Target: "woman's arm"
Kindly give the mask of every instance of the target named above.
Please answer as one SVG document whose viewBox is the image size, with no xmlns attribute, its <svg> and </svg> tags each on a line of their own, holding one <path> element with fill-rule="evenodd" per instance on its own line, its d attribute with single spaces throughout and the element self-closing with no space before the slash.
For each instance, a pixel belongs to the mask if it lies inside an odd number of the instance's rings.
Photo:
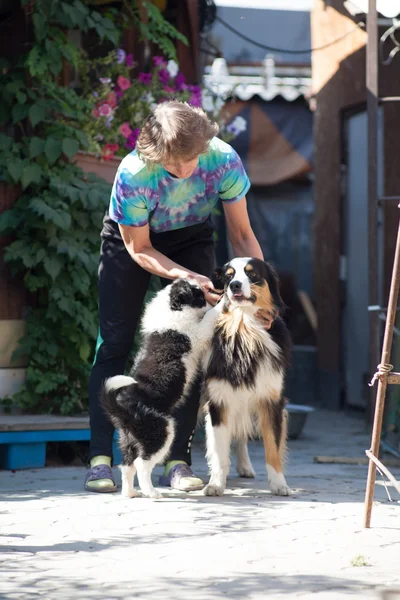
<svg viewBox="0 0 400 600">
<path fill-rule="evenodd" d="M 214 304 L 218 297 L 214 294 L 210 294 L 209 291 L 214 289 L 211 281 L 206 277 L 183 267 L 171 260 L 152 246 L 150 239 L 149 226 L 134 227 L 119 224 L 119 228 L 123 241 L 128 252 L 134 261 L 141 267 L 150 273 L 166 279 L 191 278 L 195 279 L 202 288 L 209 303 Z"/>
<path fill-rule="evenodd" d="M 231 204 L 227 203 L 223 203 L 225 217 L 228 235 L 235 256 L 243 256 L 263 259 L 263 253 L 251 227 L 248 215 L 246 198 L 244 197 L 240 200 Z"/>
</svg>

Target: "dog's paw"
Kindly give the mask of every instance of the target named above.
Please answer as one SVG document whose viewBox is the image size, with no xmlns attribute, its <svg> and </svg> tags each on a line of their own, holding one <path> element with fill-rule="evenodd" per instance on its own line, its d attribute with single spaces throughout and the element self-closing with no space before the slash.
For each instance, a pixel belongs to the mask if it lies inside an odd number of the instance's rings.
<svg viewBox="0 0 400 600">
<path fill-rule="evenodd" d="M 154 489 L 153 491 L 152 491 L 148 494 L 146 494 L 148 497 L 154 500 L 160 499 L 164 497 L 163 496 L 161 493 Z"/>
<path fill-rule="evenodd" d="M 209 484 L 204 488 L 203 493 L 206 496 L 222 496 L 224 492 L 224 488 L 222 486 L 218 486 L 214 484 Z"/>
<path fill-rule="evenodd" d="M 291 489 L 290 489 L 286 483 L 276 482 L 270 482 L 269 485 L 272 494 L 280 496 L 290 496 L 292 493 Z"/>
<path fill-rule="evenodd" d="M 131 489 L 133 490 L 122 490 L 121 494 L 123 498 L 124 497 L 129 498 L 134 498 L 139 496 L 139 494 L 137 490 L 135 489 Z"/>
<path fill-rule="evenodd" d="M 238 465 L 237 467 L 237 471 L 239 476 L 245 478 L 255 478 L 255 472 L 252 466 L 250 465 Z"/>
</svg>

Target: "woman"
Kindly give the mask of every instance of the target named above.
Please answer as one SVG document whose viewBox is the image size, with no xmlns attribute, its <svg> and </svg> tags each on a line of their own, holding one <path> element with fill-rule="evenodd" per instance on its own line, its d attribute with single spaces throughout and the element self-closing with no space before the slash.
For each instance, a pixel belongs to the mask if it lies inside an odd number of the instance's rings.
<svg viewBox="0 0 400 600">
<path fill-rule="evenodd" d="M 209 303 L 215 303 L 216 298 L 210 278 L 214 265 L 214 247 L 211 210 L 221 197 L 228 233 L 235 256 L 264 257 L 249 223 L 245 195 L 251 185 L 239 157 L 232 147 L 217 138 L 218 128 L 201 109 L 175 101 L 159 104 L 141 130 L 136 149 L 121 161 L 114 183 L 109 210 L 104 220 L 99 271 L 99 336 L 89 386 L 91 441 L 89 454 L 90 466 L 85 482 L 85 490 L 97 492 L 114 492 L 116 488 L 111 469 L 113 429 L 99 403 L 100 388 L 104 379 L 124 372 L 127 358 L 130 353 L 151 274 L 159 276 L 164 284 L 176 278 L 194 278 L 202 288 Z M 187 491 L 203 488 L 203 483 L 191 470 L 191 443 L 196 423 L 200 395 L 199 391 L 176 411 L 176 437 L 160 484 Z"/>
</svg>

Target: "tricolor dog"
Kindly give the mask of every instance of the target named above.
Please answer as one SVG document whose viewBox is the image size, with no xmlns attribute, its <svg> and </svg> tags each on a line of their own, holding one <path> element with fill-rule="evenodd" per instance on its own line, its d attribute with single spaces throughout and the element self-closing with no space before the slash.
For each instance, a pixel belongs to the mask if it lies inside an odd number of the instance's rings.
<svg viewBox="0 0 400 600">
<path fill-rule="evenodd" d="M 268 480 L 272 493 L 285 496 L 291 494 L 283 473 L 287 431 L 287 415 L 283 393 L 284 378 L 290 355 L 290 338 L 286 325 L 280 316 L 283 306 L 279 291 L 278 277 L 271 265 L 261 260 L 252 258 L 235 258 L 215 272 L 214 286 L 224 291 L 219 314 L 210 346 L 204 358 L 204 395 L 206 410 L 207 455 L 210 471 L 210 480 L 203 492 L 209 496 L 223 495 L 230 464 L 230 448 L 232 439 L 237 441 L 237 467 L 239 475 L 253 478 L 254 472 L 247 450 L 247 439 L 260 432 L 264 442 Z M 267 331 L 256 314 L 261 309 L 273 318 L 273 326 Z"/>
</svg>

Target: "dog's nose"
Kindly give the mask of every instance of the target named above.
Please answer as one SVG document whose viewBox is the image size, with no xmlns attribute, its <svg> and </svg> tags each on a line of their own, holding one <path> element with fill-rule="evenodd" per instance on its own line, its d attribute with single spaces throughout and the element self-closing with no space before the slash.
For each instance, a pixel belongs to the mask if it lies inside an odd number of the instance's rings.
<svg viewBox="0 0 400 600">
<path fill-rule="evenodd" d="M 232 281 L 230 284 L 230 288 L 233 293 L 238 293 L 240 292 L 242 287 L 242 283 L 239 281 Z"/>
</svg>

